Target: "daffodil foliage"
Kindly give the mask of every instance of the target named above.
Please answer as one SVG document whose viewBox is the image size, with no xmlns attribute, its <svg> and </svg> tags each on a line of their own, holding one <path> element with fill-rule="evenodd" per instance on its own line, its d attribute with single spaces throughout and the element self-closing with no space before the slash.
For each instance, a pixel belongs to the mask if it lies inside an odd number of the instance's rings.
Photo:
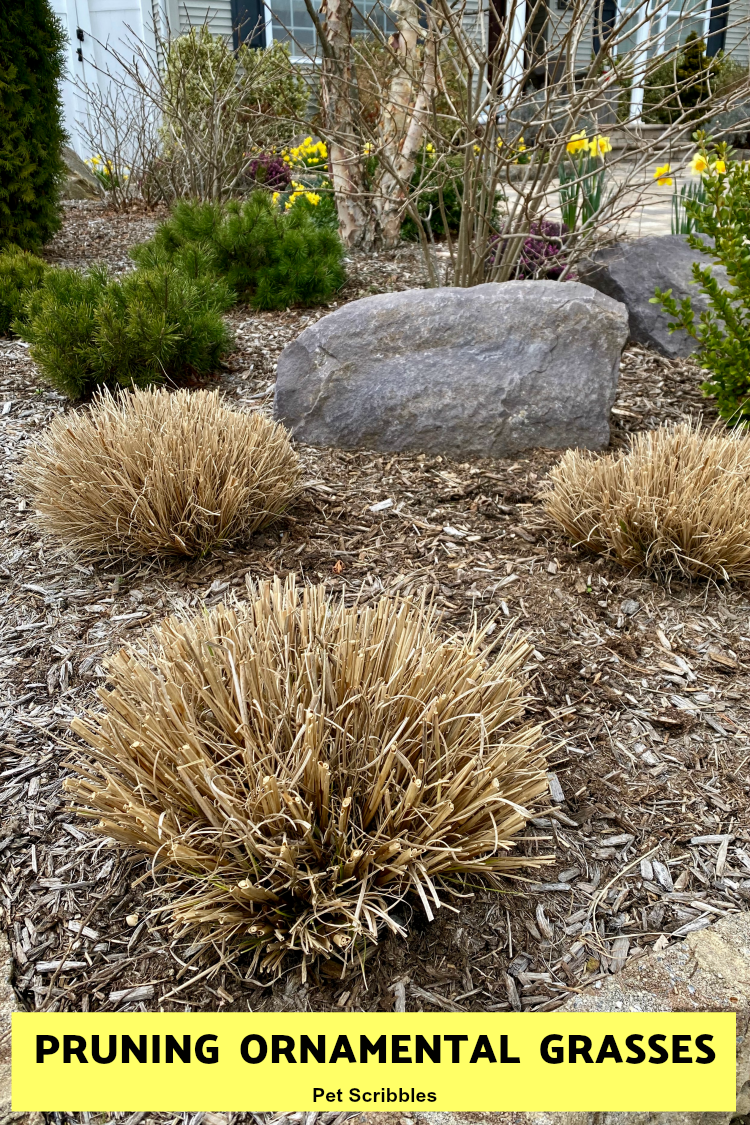
<svg viewBox="0 0 750 1125">
<path fill-rule="evenodd" d="M 677 301 L 670 290 L 657 290 L 653 302 L 661 305 L 672 318 L 669 331 L 683 330 L 696 340 L 698 348 L 697 360 L 709 375 L 702 388 L 705 394 L 715 396 L 718 411 L 727 421 L 746 424 L 750 419 L 750 167 L 743 161 L 733 159 L 726 143 L 708 146 L 701 134 L 697 134 L 699 145 L 690 165 L 691 173 L 700 176 L 701 190 L 684 197 L 683 207 L 695 229 L 686 236 L 690 246 L 726 269 L 730 287 L 723 287 L 708 264 L 693 264 L 694 282 L 708 300 L 708 308 L 697 316 L 690 297 Z"/>
<path fill-rule="evenodd" d="M 572 231 L 587 224 L 601 207 L 606 171 L 603 158 L 613 149 L 609 138 L 598 133 L 589 140 L 586 129 L 571 135 L 566 147 L 567 158 L 559 164 L 560 207 L 564 225 Z"/>
</svg>

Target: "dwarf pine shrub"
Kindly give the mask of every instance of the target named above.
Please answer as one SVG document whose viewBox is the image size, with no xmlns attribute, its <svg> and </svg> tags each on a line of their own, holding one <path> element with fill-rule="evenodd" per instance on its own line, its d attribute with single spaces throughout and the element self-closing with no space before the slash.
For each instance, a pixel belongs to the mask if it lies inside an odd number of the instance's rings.
<svg viewBox="0 0 750 1125">
<path fill-rule="evenodd" d="M 293 576 L 257 586 L 248 581 L 249 601 L 164 621 L 146 646 L 123 650 L 109 661 L 110 685 L 99 693 L 100 706 L 72 727 L 92 748 L 70 786 L 79 809 L 107 836 L 143 853 L 154 866 L 174 928 L 224 952 L 230 942 L 252 954 L 252 968 L 278 973 L 287 957 L 354 959 L 361 940 L 374 943 L 385 928 L 403 936 L 405 923 L 392 912 L 409 892 L 430 920 L 443 903 L 444 881 L 467 875 L 498 885 L 502 875 L 549 861 L 515 849 L 517 839 L 547 787 L 539 726 L 523 720 L 525 701 L 519 673 L 532 648 L 524 639 L 512 638 L 498 651 L 486 653 L 485 632 L 441 638 L 435 613 L 416 601 L 384 598 L 372 606 L 329 600 L 323 585 L 298 590 Z"/>
<path fill-rule="evenodd" d="M 60 149 L 65 140 L 59 84 L 65 67 L 65 35 L 47 0 L 4 0 L 0 7 L 0 247 L 12 244 L 32 251 L 50 239 L 60 225 L 59 194 L 65 171 Z"/>
<path fill-rule="evenodd" d="M 158 228 L 152 240 L 133 249 L 130 254 L 138 264 L 146 264 L 163 255 L 160 260 L 169 260 L 190 246 L 200 247 L 218 275 L 232 291 L 237 299 L 262 309 L 284 308 L 295 305 L 313 305 L 328 301 L 344 282 L 343 247 L 336 232 L 317 224 L 306 209 L 294 207 L 286 212 L 277 207 L 267 191 L 256 191 L 244 202 L 231 202 L 224 205 L 183 201 L 176 204 L 169 219 Z"/>
<path fill-rule="evenodd" d="M 248 539 L 251 534 L 278 516 L 295 497 L 299 476 L 298 460 L 284 428 L 257 412 L 239 412 L 224 405 L 217 391 L 169 391 L 162 389 L 139 390 L 114 398 L 105 389 L 90 409 L 59 416 L 29 450 L 18 478 L 31 492 L 40 527 L 84 557 L 95 560 L 117 555 L 138 558 L 203 556 L 212 549 Z"/>
<path fill-rule="evenodd" d="M 40 287 L 50 267 L 43 260 L 28 252 L 13 246 L 0 253 L 0 335 L 7 335 L 11 330 L 11 326 L 16 319 L 24 316 L 24 306 L 32 292 Z"/>
<path fill-rule="evenodd" d="M 232 303 L 228 288 L 206 267 L 204 253 L 184 252 L 177 263 L 154 263 L 116 280 L 101 266 L 84 273 L 73 270 L 50 270 L 41 287 L 28 299 L 23 318 L 16 319 L 13 329 L 31 345 L 30 353 L 47 380 L 70 397 L 77 400 L 100 386 L 142 386 L 213 371 L 231 344 L 231 336 L 220 314 Z"/>
</svg>

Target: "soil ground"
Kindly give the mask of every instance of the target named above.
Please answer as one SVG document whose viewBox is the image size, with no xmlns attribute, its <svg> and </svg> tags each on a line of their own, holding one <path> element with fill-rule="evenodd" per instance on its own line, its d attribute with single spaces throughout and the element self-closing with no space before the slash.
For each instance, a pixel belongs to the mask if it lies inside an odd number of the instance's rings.
<svg viewBox="0 0 750 1125">
<path fill-rule="evenodd" d="M 18 1003 L 31 1010 L 549 1010 L 658 943 L 661 947 L 750 902 L 750 605 L 745 588 L 696 585 L 663 587 L 572 549 L 546 520 L 537 497 L 557 453 L 538 449 L 511 460 L 450 461 L 446 458 L 300 448 L 306 483 L 303 497 L 287 517 L 240 549 L 172 568 L 91 569 L 40 536 L 13 476 L 26 447 L 57 413 L 75 408 L 41 382 L 21 342 L 0 342 L 0 423 L 3 432 L 0 510 L 0 921 L 10 934 Z M 536 650 L 528 674 L 528 714 L 546 723 L 553 808 L 532 823 L 520 845 L 529 854 L 554 851 L 555 863 L 531 883 L 509 882 L 501 892 L 467 885 L 460 915 L 442 912 L 429 924 L 416 903 L 404 904 L 408 940 L 385 937 L 363 971 L 327 964 L 303 978 L 294 964 L 278 981 L 251 975 L 242 956 L 207 970 L 187 942 L 175 942 L 151 916 L 142 860 L 89 833 L 65 806 L 68 721 L 94 702 L 105 656 L 167 614 L 242 594 L 246 579 L 293 572 L 337 590 L 362 588 L 365 596 L 428 589 L 441 608 L 446 632 L 494 615 L 530 636 Z M 624 355 L 611 444 L 621 448 L 632 433 L 680 418 L 712 418 L 695 365 L 631 348 Z M 271 409 L 275 362 L 283 347 L 327 308 L 265 313 L 238 307 L 230 318 L 238 343 L 216 383 L 238 409 Z M 153 216 L 112 214 L 96 203 L 67 207 L 64 229 L 46 251 L 51 261 L 84 267 L 97 259 L 127 269 L 127 246 L 150 235 Z M 418 251 L 407 244 L 397 252 L 351 263 L 349 284 L 334 305 L 369 293 L 423 284 Z"/>
</svg>

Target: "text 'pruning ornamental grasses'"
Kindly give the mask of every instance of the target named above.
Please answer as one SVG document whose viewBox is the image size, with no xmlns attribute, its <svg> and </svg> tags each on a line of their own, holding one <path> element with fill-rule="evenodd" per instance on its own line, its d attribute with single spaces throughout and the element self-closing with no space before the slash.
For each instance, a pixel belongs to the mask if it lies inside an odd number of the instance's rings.
<svg viewBox="0 0 750 1125">
<path fill-rule="evenodd" d="M 701 431 L 689 423 L 634 435 L 631 450 L 603 457 L 570 449 L 550 473 L 550 486 L 542 499 L 547 512 L 564 530 L 575 545 L 661 579 L 682 578 L 747 580 L 750 576 L 750 439 L 740 432 L 728 433 L 722 430 Z"/>
<path fill-rule="evenodd" d="M 471 884 L 549 862 L 548 856 L 516 850 L 517 837 L 547 790 L 540 727 L 523 721 L 524 697 L 519 673 L 532 648 L 525 639 L 511 637 L 495 652 L 485 630 L 441 640 L 433 608 L 399 597 L 351 607 L 329 599 L 323 585 L 298 589 L 293 575 L 256 586 L 248 579 L 249 602 L 169 619 L 155 629 L 149 647 L 128 647 L 109 660 L 109 687 L 99 693 L 100 707 L 72 726 L 91 748 L 68 787 L 80 812 L 95 819 L 102 834 L 148 855 L 159 898 L 154 909 L 167 912 L 176 931 L 191 932 L 215 957 L 231 944 L 252 954 L 252 968 L 277 973 L 289 953 L 308 961 L 318 956 L 353 959 L 385 929 L 404 936 L 404 923 L 392 908 L 411 893 L 430 919 L 441 906 L 454 909 L 451 892 Z"/>
<path fill-rule="evenodd" d="M 256 412 L 246 413 L 226 408 L 217 391 L 139 390 L 114 398 L 105 390 L 88 411 L 56 417 L 38 442 L 30 446 L 18 478 L 30 490 L 41 528 L 83 556 L 94 560 L 125 556 L 144 559 L 175 556 L 202 557 L 212 549 L 241 542 L 284 512 L 298 493 L 299 465 L 284 428 Z"/>
</svg>

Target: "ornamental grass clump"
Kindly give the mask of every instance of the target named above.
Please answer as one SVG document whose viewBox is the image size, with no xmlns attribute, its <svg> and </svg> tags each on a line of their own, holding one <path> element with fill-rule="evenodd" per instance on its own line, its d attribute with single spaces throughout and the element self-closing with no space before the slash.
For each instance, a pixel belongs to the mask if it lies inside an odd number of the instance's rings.
<svg viewBox="0 0 750 1125">
<path fill-rule="evenodd" d="M 544 496 L 545 509 L 577 545 L 664 580 L 674 578 L 750 579 L 750 437 L 715 429 L 705 432 L 688 423 L 635 435 L 629 451 L 599 458 L 576 450 L 568 451 L 550 474 L 551 486 Z"/>
<path fill-rule="evenodd" d="M 259 414 L 234 411 L 223 404 L 217 391 L 160 390 L 138 390 L 115 398 L 105 390 L 88 411 L 56 417 L 40 441 L 32 446 L 19 473 L 21 482 L 32 492 L 39 525 L 78 553 L 94 560 L 123 555 L 137 558 L 202 557 L 214 548 L 243 541 L 286 509 L 298 491 L 299 465 L 284 428 Z"/>
<path fill-rule="evenodd" d="M 539 726 L 522 721 L 525 701 L 518 673 L 532 648 L 525 639 L 507 639 L 501 651 L 489 654 L 485 631 L 441 640 L 434 611 L 421 602 L 398 598 L 350 607 L 329 598 L 323 585 L 298 589 L 293 575 L 257 586 L 248 580 L 249 603 L 213 607 L 196 615 L 170 618 L 154 630 L 150 645 L 122 650 L 108 661 L 109 686 L 99 692 L 100 706 L 72 727 L 92 748 L 69 783 L 78 811 L 97 820 L 100 832 L 147 855 L 173 929 L 223 953 L 229 946 L 252 953 L 252 967 L 278 973 L 287 955 L 348 959 L 386 928 L 404 936 L 403 923 L 392 915 L 394 906 L 411 891 L 430 920 L 446 898 L 444 880 L 468 875 L 496 883 L 501 875 L 549 862 L 545 856 L 515 850 L 516 839 L 547 787 Z"/>
</svg>

